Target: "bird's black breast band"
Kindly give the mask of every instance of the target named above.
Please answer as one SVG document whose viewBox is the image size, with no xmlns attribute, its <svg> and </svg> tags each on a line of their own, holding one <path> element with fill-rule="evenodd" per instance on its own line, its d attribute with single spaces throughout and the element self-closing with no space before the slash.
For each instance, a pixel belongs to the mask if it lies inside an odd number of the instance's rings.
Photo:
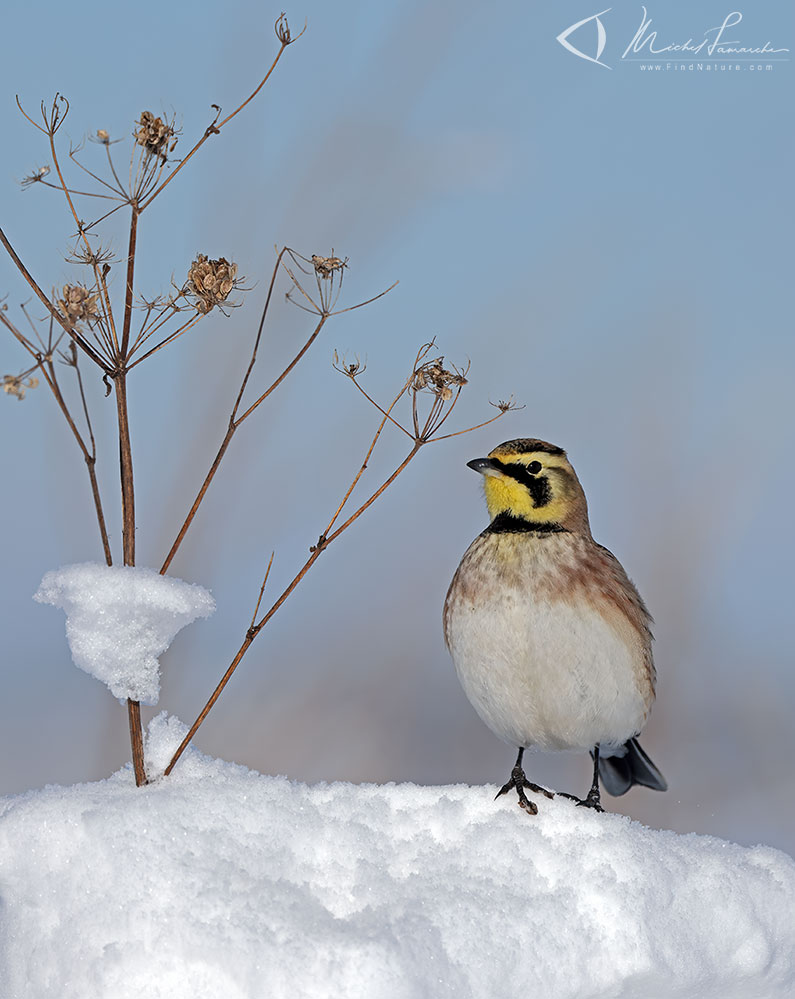
<svg viewBox="0 0 795 999">
<path fill-rule="evenodd" d="M 506 512 L 502 512 L 496 516 L 489 526 L 483 533 L 488 534 L 513 533 L 537 533 L 541 534 L 562 533 L 567 533 L 567 529 L 556 523 L 534 522 L 521 517 L 514 516 Z"/>
</svg>

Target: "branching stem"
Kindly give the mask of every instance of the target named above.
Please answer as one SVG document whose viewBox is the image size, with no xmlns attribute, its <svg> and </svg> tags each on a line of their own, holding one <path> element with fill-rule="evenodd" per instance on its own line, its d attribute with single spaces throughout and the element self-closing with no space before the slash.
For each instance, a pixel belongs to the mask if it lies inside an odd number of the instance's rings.
<svg viewBox="0 0 795 999">
<path fill-rule="evenodd" d="M 408 465 L 424 444 L 420 441 L 416 441 L 410 452 L 378 489 L 332 534 L 327 537 L 321 536 L 317 545 L 311 549 L 309 557 L 295 576 L 260 620 L 250 626 L 238 651 L 208 700 L 169 762 L 163 774 L 169 775 L 221 694 L 251 645 L 263 628 L 289 597 L 317 560 L 322 552 L 378 499 Z M 383 421 L 375 434 L 377 439 L 384 425 Z"/>
</svg>

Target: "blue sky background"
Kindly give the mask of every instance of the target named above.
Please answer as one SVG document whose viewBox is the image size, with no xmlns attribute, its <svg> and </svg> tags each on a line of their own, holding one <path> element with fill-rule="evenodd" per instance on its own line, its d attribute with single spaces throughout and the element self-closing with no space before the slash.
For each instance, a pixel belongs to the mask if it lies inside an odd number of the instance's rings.
<svg viewBox="0 0 795 999">
<path fill-rule="evenodd" d="M 162 707 L 190 722 L 240 644 L 270 551 L 276 549 L 271 595 L 299 566 L 359 464 L 375 415 L 330 365 L 333 348 L 367 357 L 366 385 L 382 399 L 401 381 L 419 344 L 435 335 L 448 359 L 473 364 L 459 412 L 462 425 L 489 415 L 488 400 L 514 394 L 527 408 L 473 435 L 427 448 L 387 495 L 327 554 L 253 647 L 196 741 L 207 752 L 299 779 L 501 782 L 513 756 L 479 721 L 459 689 L 440 634 L 441 603 L 460 554 L 486 521 L 479 483 L 464 463 L 512 436 L 539 436 L 566 447 L 588 494 L 594 535 L 621 558 L 655 615 L 660 696 L 643 742 L 670 781 L 668 795 L 636 790 L 615 805 L 648 823 L 794 849 L 791 602 L 792 530 L 792 62 L 778 60 L 771 70 L 644 70 L 620 57 L 641 21 L 641 5 L 621 1 L 604 14 L 607 70 L 567 53 L 555 39 L 567 26 L 601 9 L 583 2 L 484 6 L 476 3 L 305 3 L 287 12 L 294 30 L 309 24 L 257 101 L 203 149 L 142 221 L 138 289 L 152 294 L 183 278 L 197 251 L 234 258 L 252 289 L 230 319 L 215 315 L 136 372 L 130 387 L 141 563 L 159 567 L 221 437 L 279 244 L 350 257 L 344 302 L 351 304 L 400 279 L 398 288 L 375 305 L 332 321 L 298 371 L 239 434 L 172 571 L 214 590 L 217 614 L 185 631 L 164 658 Z M 42 4 L 9 10 L 0 88 L 2 225 L 22 257 L 47 288 L 76 277 L 64 260 L 72 229 L 56 191 L 19 189 L 18 179 L 49 160 L 42 139 L 15 111 L 15 92 L 30 111 L 59 89 L 73 102 L 63 142 L 103 129 L 125 138 L 142 109 L 177 113 L 184 129 L 178 152 L 204 131 L 211 102 L 230 110 L 248 94 L 277 49 L 271 26 L 280 9 L 254 3 L 170 5 L 143 0 L 134 7 Z M 102 686 L 70 665 L 60 612 L 30 600 L 46 569 L 101 557 L 82 461 L 44 388 L 2 406 L 5 525 L 1 576 L 5 693 L 0 710 L 0 790 L 104 777 L 128 758 L 126 715 Z M 669 1 L 647 7 L 662 44 L 700 38 L 734 7 Z M 756 0 L 730 35 L 746 44 L 793 48 L 793 6 Z M 114 409 L 90 374 L 104 494 L 120 555 Z M 274 307 L 262 380 L 290 357 L 310 318 L 280 301 Z M 587 757 L 537 757 L 530 762 L 535 779 L 584 793 L 590 776 Z M 403 457 L 404 442 L 392 435 L 371 464 L 372 483 Z M 8 262 L 0 280 L 12 315 L 28 293 Z M 22 352 L 9 339 L 2 351 L 4 373 L 24 366 Z M 595 51 L 593 25 L 570 37 L 584 51 Z M 109 227 L 109 240 L 122 253 L 124 228 Z"/>
</svg>

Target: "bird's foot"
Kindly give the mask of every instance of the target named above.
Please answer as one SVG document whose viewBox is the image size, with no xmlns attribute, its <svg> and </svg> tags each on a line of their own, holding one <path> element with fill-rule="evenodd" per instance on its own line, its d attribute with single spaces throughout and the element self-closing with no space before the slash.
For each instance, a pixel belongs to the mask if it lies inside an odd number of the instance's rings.
<svg viewBox="0 0 795 999">
<path fill-rule="evenodd" d="M 525 793 L 525 788 L 553 799 L 553 793 L 542 787 L 528 780 L 520 765 L 513 768 L 510 779 L 497 793 L 495 800 L 515 788 L 518 795 L 518 803 L 528 814 L 535 815 L 538 811 L 536 804 L 528 799 Z"/>
<path fill-rule="evenodd" d="M 564 792 L 556 792 L 557 796 L 566 798 L 575 802 L 578 806 L 590 808 L 598 812 L 604 812 L 605 810 L 601 805 L 600 798 L 600 794 L 598 790 L 591 789 L 585 799 L 580 799 L 575 795 Z"/>
<path fill-rule="evenodd" d="M 578 801 L 578 806 L 590 808 L 598 812 L 603 812 L 606 810 L 601 806 L 600 797 L 600 793 L 598 789 L 592 789 L 589 792 L 585 799 Z"/>
</svg>

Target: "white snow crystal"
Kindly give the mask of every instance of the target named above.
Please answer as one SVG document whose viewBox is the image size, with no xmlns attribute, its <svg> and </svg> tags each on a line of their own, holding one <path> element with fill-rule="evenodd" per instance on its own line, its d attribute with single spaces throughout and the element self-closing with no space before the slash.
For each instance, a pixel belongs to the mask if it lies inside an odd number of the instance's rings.
<svg viewBox="0 0 795 999">
<path fill-rule="evenodd" d="M 144 568 L 83 563 L 48 572 L 33 599 L 62 608 L 67 614 L 66 633 L 74 663 L 86 672 L 105 683 L 116 697 L 155 705 L 159 695 L 160 679 L 158 658 L 168 647 L 178 632 L 197 618 L 210 616 L 216 605 L 209 592 L 200 586 Z"/>
<path fill-rule="evenodd" d="M 0 995 L 5 999 L 337 999 L 756 999 L 791 999 L 795 992 L 795 862 L 770 847 L 745 848 L 709 837 L 651 830 L 620 815 L 594 813 L 563 799 L 540 799 L 538 816 L 529 817 L 507 796 L 494 802 L 495 787 L 322 784 L 311 787 L 208 758 L 189 747 L 170 777 L 136 789 L 130 766 L 106 781 L 0 798 Z M 163 764 L 185 730 L 180 721 L 162 714 L 150 725 L 146 754 Z"/>
</svg>

